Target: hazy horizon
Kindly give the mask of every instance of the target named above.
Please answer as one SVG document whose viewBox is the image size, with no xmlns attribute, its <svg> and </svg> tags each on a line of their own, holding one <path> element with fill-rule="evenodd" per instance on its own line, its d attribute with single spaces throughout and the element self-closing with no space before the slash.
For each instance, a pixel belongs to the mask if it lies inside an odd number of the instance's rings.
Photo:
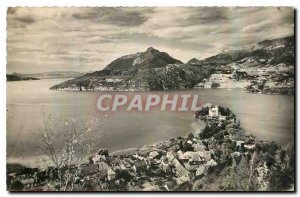
<svg viewBox="0 0 300 197">
<path fill-rule="evenodd" d="M 202 59 L 219 53 L 226 49 L 232 49 L 249 45 L 267 39 L 272 39 L 294 35 L 294 9 L 290 7 L 251 7 L 247 8 L 235 7 L 118 7 L 111 8 L 107 7 L 72 8 L 57 7 L 51 8 L 41 8 L 20 7 L 16 8 L 9 8 L 7 14 L 7 73 L 36 73 L 54 71 L 65 71 L 90 72 L 102 69 L 112 61 L 121 56 L 144 51 L 150 46 L 167 53 L 184 63 L 193 58 Z"/>
</svg>

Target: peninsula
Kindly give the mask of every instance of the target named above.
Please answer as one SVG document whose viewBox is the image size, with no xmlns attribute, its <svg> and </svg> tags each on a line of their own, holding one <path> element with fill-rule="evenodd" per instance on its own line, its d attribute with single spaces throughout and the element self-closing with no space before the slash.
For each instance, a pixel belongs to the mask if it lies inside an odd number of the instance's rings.
<svg viewBox="0 0 300 197">
<path fill-rule="evenodd" d="M 195 113 L 195 118 L 204 123 L 206 127 L 201 131 L 191 133 L 187 136 L 180 136 L 171 138 L 159 143 L 142 147 L 119 151 L 110 154 L 108 150 L 102 149 L 89 158 L 89 163 L 81 164 L 72 164 L 58 168 L 50 167 L 46 169 L 29 168 L 18 164 L 7 164 L 7 188 L 11 191 L 106 191 L 232 191 L 294 191 L 295 162 L 294 149 L 288 145 L 280 145 L 273 142 L 263 141 L 248 133 L 242 129 L 235 115 L 230 109 L 215 105 L 208 104 Z"/>
</svg>

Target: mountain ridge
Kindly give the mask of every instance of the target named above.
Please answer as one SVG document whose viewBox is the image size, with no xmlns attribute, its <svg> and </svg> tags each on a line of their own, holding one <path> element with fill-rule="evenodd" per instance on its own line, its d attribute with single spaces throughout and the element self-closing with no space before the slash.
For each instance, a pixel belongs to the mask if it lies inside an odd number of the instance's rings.
<svg viewBox="0 0 300 197">
<path fill-rule="evenodd" d="M 135 54 L 126 55 L 116 59 L 109 64 L 103 69 L 106 70 L 117 70 L 147 68 L 153 68 L 166 66 L 168 64 L 178 63 L 182 63 L 182 62 L 178 60 L 173 58 L 168 54 L 164 52 L 160 52 L 159 50 L 152 48 L 154 47 L 150 47 L 144 52 L 139 52 Z"/>
<path fill-rule="evenodd" d="M 63 78 L 72 78 L 77 77 L 83 74 L 83 73 L 78 72 L 74 71 L 50 71 L 46 72 L 43 72 L 27 74 L 23 74 L 15 72 L 14 72 L 10 75 L 17 76 L 23 78 L 28 78 L 32 77 L 33 78 L 46 79 Z"/>
<path fill-rule="evenodd" d="M 232 62 L 240 61 L 247 57 L 252 57 L 257 63 L 263 63 L 258 60 L 266 58 L 268 59 L 273 58 L 270 62 L 265 61 L 271 65 L 275 65 L 281 63 L 294 64 L 294 36 L 286 36 L 288 37 L 279 38 L 271 40 L 267 40 L 261 41 L 254 45 L 248 49 L 232 50 L 227 52 L 219 53 L 213 56 L 200 60 L 193 58 L 186 63 L 192 65 L 203 66 L 209 64 L 228 64 Z M 284 52 L 288 49 L 288 53 Z"/>
<path fill-rule="evenodd" d="M 217 70 L 222 71 L 226 67 L 231 67 L 230 64 L 235 64 L 242 68 L 273 66 L 281 64 L 290 65 L 294 65 L 294 37 L 290 36 L 284 38 L 272 40 L 267 40 L 259 42 L 250 49 L 246 49 L 226 51 L 202 60 L 194 58 L 189 61 L 185 64 L 166 53 L 150 47 L 145 51 L 123 56 L 113 61 L 102 70 L 86 74 L 64 82 L 60 84 L 51 87 L 52 90 L 91 90 L 128 91 L 140 91 L 163 90 L 186 89 L 192 88 L 198 83 L 212 74 Z"/>
</svg>

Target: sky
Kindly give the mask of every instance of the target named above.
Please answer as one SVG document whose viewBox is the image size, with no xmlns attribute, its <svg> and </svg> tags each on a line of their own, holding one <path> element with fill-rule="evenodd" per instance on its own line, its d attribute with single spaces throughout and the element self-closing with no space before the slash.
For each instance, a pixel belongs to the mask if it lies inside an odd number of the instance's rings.
<svg viewBox="0 0 300 197">
<path fill-rule="evenodd" d="M 294 35 L 294 8 L 284 7 L 175 7 L 86 7 L 82 8 L 66 7 L 43 8 L 17 7 L 7 9 L 7 73 L 17 72 L 22 73 L 32 73 L 54 71 L 68 71 L 89 72 L 103 69 L 108 64 L 121 56 L 144 51 L 150 46 L 165 52 L 185 63 L 192 58 L 203 59 L 229 49 L 235 49 L 253 44 L 266 39 L 271 39 Z"/>
</svg>

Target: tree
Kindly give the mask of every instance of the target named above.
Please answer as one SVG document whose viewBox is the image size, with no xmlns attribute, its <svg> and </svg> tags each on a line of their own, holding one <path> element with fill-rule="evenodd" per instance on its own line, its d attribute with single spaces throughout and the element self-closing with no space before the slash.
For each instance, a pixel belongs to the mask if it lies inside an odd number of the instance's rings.
<svg viewBox="0 0 300 197">
<path fill-rule="evenodd" d="M 279 148 L 277 144 L 276 144 L 273 140 L 270 145 L 270 151 L 269 151 L 272 156 L 273 154 L 273 157 L 276 153 L 276 152 L 278 149 Z"/>
<path fill-rule="evenodd" d="M 211 86 L 211 88 L 216 88 L 220 87 L 220 84 L 216 83 L 213 83 Z"/>
<path fill-rule="evenodd" d="M 194 137 L 193 133 L 190 133 L 187 138 L 188 140 L 192 140 Z"/>
<path fill-rule="evenodd" d="M 60 129 L 57 122 L 55 122 L 56 129 L 54 130 L 50 124 L 54 117 L 50 116 L 44 121 L 44 128 L 39 130 L 40 138 L 41 140 L 38 146 L 40 151 L 47 157 L 50 163 L 45 163 L 50 166 L 54 166 L 58 176 L 59 186 L 58 190 L 72 190 L 72 182 L 76 173 L 72 173 L 71 170 L 74 166 L 74 165 L 82 162 L 93 149 L 94 151 L 93 141 L 87 138 L 87 125 L 82 121 L 75 121 L 75 119 L 69 121 L 65 120 L 62 124 L 62 128 Z M 50 181 L 56 181 L 55 179 Z M 67 188 L 71 186 L 71 188 Z"/>
<path fill-rule="evenodd" d="M 276 161 L 274 157 L 275 156 L 273 156 L 270 154 L 266 152 L 265 154 L 264 152 L 264 159 L 268 168 L 270 168 L 274 163 L 275 165 Z"/>
<path fill-rule="evenodd" d="M 116 180 L 124 179 L 126 181 L 124 182 L 129 182 L 133 177 L 127 170 L 117 170 L 116 173 Z"/>
<path fill-rule="evenodd" d="M 284 191 L 290 189 L 294 181 L 293 176 L 294 178 L 294 174 L 291 170 L 285 169 L 281 170 L 279 169 L 278 171 L 277 169 L 271 177 L 270 180 L 270 189 L 274 191 Z"/>
<path fill-rule="evenodd" d="M 214 173 L 215 171 L 215 166 L 209 166 L 207 170 L 207 174 L 210 175 Z"/>
<path fill-rule="evenodd" d="M 284 162 L 286 155 L 286 151 L 285 150 L 281 150 L 280 153 L 280 158 L 281 162 Z"/>
<path fill-rule="evenodd" d="M 215 159 L 219 161 L 223 152 L 221 150 L 217 149 L 214 153 Z"/>
</svg>

